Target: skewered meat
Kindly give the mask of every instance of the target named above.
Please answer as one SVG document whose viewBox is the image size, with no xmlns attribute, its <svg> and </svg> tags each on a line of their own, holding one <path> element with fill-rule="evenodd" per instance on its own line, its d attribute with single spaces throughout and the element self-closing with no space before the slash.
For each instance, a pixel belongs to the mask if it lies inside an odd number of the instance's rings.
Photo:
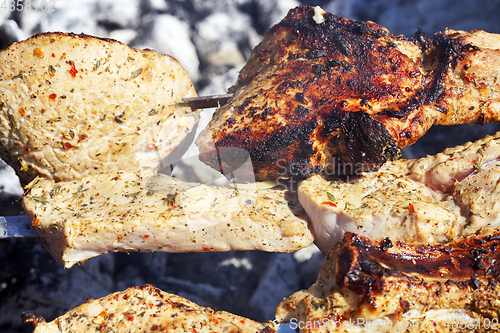
<svg viewBox="0 0 500 333">
<path fill-rule="evenodd" d="M 412 245 L 392 241 L 388 238 L 379 242 L 351 233 L 346 233 L 342 242 L 338 243 L 328 255 L 320 271 L 317 282 L 308 289 L 300 291 L 287 298 L 278 306 L 276 317 L 280 323 L 287 322 L 295 323 L 301 332 L 357 332 L 362 331 L 395 332 L 481 332 L 499 329 L 500 309 L 498 301 L 500 294 L 499 274 L 500 236 L 498 231 L 486 230 L 480 235 L 475 235 L 459 241 L 438 245 Z"/>
<path fill-rule="evenodd" d="M 262 42 L 254 48 L 235 85 L 229 90 L 236 94 L 228 103 L 217 110 L 212 120 L 196 140 L 203 162 L 227 173 L 237 168 L 250 155 L 257 180 L 315 173 L 339 165 L 343 167 L 339 174 L 378 169 L 383 163 L 400 157 L 402 148 L 415 142 L 433 125 L 498 122 L 499 90 L 500 36 L 482 31 L 469 32 L 448 30 L 434 34 L 429 40 L 421 30 L 412 38 L 392 35 L 384 28 L 372 22 L 357 22 L 327 13 L 320 8 L 303 6 L 290 10 L 285 18 L 267 32 Z"/>
<path fill-rule="evenodd" d="M 50 322 L 46 322 L 40 317 L 28 317 L 25 321 L 32 321 L 35 326 L 34 333 L 76 332 L 80 333 L 101 332 L 184 332 L 190 331 L 197 332 L 257 333 L 261 331 L 264 325 L 258 322 L 226 312 L 200 306 L 182 297 L 164 292 L 150 285 L 145 285 L 140 287 L 133 287 L 121 292 L 114 293 L 96 300 L 90 300 Z"/>
<path fill-rule="evenodd" d="M 248 250 L 260 250 L 278 252 L 291 252 L 310 245 L 314 240 L 308 227 L 307 216 L 298 202 L 295 191 L 284 188 L 262 189 L 240 189 L 232 187 L 220 187 L 180 181 L 165 175 L 155 174 L 149 170 L 134 171 L 119 171 L 109 174 L 92 175 L 73 181 L 56 183 L 52 180 L 43 180 L 31 185 L 30 193 L 23 200 L 24 207 L 36 227 L 40 240 L 56 260 L 67 268 L 95 256 L 112 251 L 157 251 L 174 252 Z"/>
<path fill-rule="evenodd" d="M 186 72 L 175 59 L 152 50 L 136 50 L 116 41 L 88 36 L 62 33 L 44 33 L 15 44 L 0 52 L 0 156 L 15 169 L 24 185 L 38 175 L 58 180 L 70 180 L 93 173 L 99 173 L 143 167 L 155 167 L 171 154 L 179 157 L 194 138 L 188 135 L 196 125 L 198 118 L 189 107 L 176 105 L 182 98 L 197 96 L 192 83 Z"/>
<path fill-rule="evenodd" d="M 376 172 L 370 172 L 347 180 L 338 178 L 330 180 L 327 176 L 315 175 L 303 181 L 298 188 L 298 198 L 310 218 L 316 243 L 325 254 L 337 242 L 341 240 L 344 232 L 349 231 L 378 240 L 390 237 L 393 241 L 416 242 L 435 242 L 442 243 L 475 233 L 483 228 L 500 228 L 500 132 L 475 142 L 447 149 L 443 153 L 414 160 L 400 160 L 386 163 Z"/>
</svg>

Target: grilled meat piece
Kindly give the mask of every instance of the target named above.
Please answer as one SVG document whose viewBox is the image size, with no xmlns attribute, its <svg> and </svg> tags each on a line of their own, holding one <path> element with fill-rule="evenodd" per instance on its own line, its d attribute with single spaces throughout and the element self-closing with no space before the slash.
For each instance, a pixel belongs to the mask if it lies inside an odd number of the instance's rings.
<svg viewBox="0 0 500 333">
<path fill-rule="evenodd" d="M 276 318 L 280 323 L 295 322 L 302 332 L 357 332 L 361 331 L 394 332 L 480 332 L 498 328 L 500 287 L 499 280 L 500 232 L 491 229 L 459 241 L 438 245 L 412 245 L 392 241 L 388 238 L 378 242 L 352 233 L 346 233 L 342 241 L 335 246 L 328 255 L 321 269 L 316 283 L 307 290 L 300 291 L 285 299 L 277 308 Z"/>
<path fill-rule="evenodd" d="M 320 8 L 303 6 L 290 10 L 285 18 L 267 32 L 262 42 L 254 48 L 235 85 L 229 90 L 236 94 L 228 103 L 217 110 L 212 120 L 196 140 L 203 162 L 226 173 L 238 168 L 250 155 L 257 180 L 315 173 L 341 165 L 340 174 L 378 169 L 385 161 L 399 158 L 403 147 L 413 144 L 433 125 L 498 122 L 499 81 L 500 36 L 482 31 L 467 32 L 450 30 L 439 32 L 429 39 L 420 31 L 412 38 L 392 35 L 384 28 L 372 22 L 357 22 L 327 13 Z"/>
<path fill-rule="evenodd" d="M 182 98 L 197 96 L 193 85 L 187 73 L 175 59 L 152 50 L 136 50 L 116 41 L 88 36 L 62 33 L 44 33 L 14 44 L 0 52 L 0 156 L 15 169 L 22 183 L 26 184 L 37 175 L 58 180 L 69 180 L 94 173 L 110 172 L 122 169 L 137 169 L 144 166 L 157 167 L 167 157 L 175 161 L 192 142 L 194 134 L 190 135 L 198 120 L 197 114 L 189 114 L 192 110 L 188 107 L 176 105 Z"/>
<path fill-rule="evenodd" d="M 41 241 L 55 259 L 67 268 L 108 251 L 138 251 L 193 252 L 243 250 L 260 250 L 274 252 L 291 252 L 309 246 L 314 241 L 308 226 L 307 216 L 298 202 L 296 191 L 282 187 L 266 189 L 240 189 L 232 187 L 220 187 L 180 181 L 162 174 L 155 174 L 149 170 L 134 171 L 119 171 L 109 174 L 91 175 L 78 180 L 56 183 L 52 180 L 42 180 L 31 186 L 29 194 L 24 197 L 23 202 L 26 211 L 32 220 Z"/>
<path fill-rule="evenodd" d="M 164 292 L 150 285 L 146 285 L 139 287 L 132 287 L 122 292 L 117 292 L 96 300 L 92 299 L 50 322 L 45 322 L 44 318 L 31 316 L 25 319 L 26 322 L 32 321 L 35 326 L 34 333 L 76 332 L 80 333 L 101 332 L 183 332 L 189 331 L 204 332 L 251 333 L 260 332 L 265 325 L 255 321 L 226 312 L 200 306 L 182 297 Z"/>
<path fill-rule="evenodd" d="M 314 175 L 302 182 L 298 189 L 298 199 L 310 217 L 316 244 L 325 253 L 336 243 L 341 240 L 344 232 L 349 231 L 378 240 L 390 237 L 393 241 L 416 242 L 432 242 L 443 243 L 472 234 L 483 228 L 500 227 L 500 131 L 494 135 L 464 145 L 446 149 L 443 153 L 418 159 L 387 162 L 376 172 L 367 173 L 350 179 L 338 178 L 331 179 L 326 175 Z"/>
</svg>

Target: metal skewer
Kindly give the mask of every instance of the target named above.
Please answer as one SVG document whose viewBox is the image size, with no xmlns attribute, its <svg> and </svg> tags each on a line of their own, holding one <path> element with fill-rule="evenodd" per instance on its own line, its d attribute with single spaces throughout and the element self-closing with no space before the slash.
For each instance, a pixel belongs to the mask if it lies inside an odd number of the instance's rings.
<svg viewBox="0 0 500 333">
<path fill-rule="evenodd" d="M 0 239 L 7 238 L 16 238 L 37 237 L 37 234 L 34 228 L 30 219 L 27 215 L 20 215 L 16 216 L 0 216 Z"/>
<path fill-rule="evenodd" d="M 198 97 L 184 98 L 180 104 L 184 104 L 189 106 L 193 109 L 200 109 L 214 107 L 219 107 L 227 103 L 229 99 L 231 99 L 235 94 L 220 94 L 218 95 L 202 96 Z"/>
</svg>

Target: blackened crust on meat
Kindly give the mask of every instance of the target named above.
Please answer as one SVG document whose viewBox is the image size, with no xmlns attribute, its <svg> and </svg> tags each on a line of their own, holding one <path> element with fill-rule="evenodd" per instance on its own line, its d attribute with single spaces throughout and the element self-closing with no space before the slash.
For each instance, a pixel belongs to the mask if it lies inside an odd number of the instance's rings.
<svg viewBox="0 0 500 333">
<path fill-rule="evenodd" d="M 468 102 L 473 104 L 477 88 L 463 87 L 461 71 L 469 65 L 479 49 L 457 34 L 438 33 L 430 40 L 421 31 L 413 38 L 392 35 L 384 28 L 372 22 L 357 22 L 325 12 L 318 21 L 318 8 L 302 6 L 291 10 L 285 18 L 267 32 L 262 42 L 255 47 L 248 62 L 241 71 L 236 84 L 229 89 L 235 96 L 215 113 L 213 119 L 196 141 L 203 154 L 200 160 L 217 168 L 220 154 L 227 163 L 222 165 L 228 172 L 239 167 L 238 159 L 216 151 L 222 148 L 237 147 L 247 150 L 251 158 L 256 179 L 276 178 L 299 174 L 306 175 L 321 170 L 332 163 L 349 164 L 349 170 L 377 170 L 386 160 L 400 157 L 402 148 L 415 142 L 434 124 L 452 124 L 464 122 L 491 121 L 492 117 L 484 110 L 489 104 L 481 103 L 482 110 L 461 112 L 469 109 Z M 477 77 L 472 73 L 464 76 L 470 84 Z"/>
<path fill-rule="evenodd" d="M 397 242 L 390 247 L 386 246 L 387 240 L 379 242 L 351 233 L 346 233 L 342 242 L 337 245 L 332 251 L 337 261 L 336 266 L 336 285 L 350 289 L 358 293 L 365 293 L 372 289 L 372 285 L 379 279 L 390 276 L 407 279 L 409 281 L 413 281 L 416 274 L 419 278 L 438 278 L 463 283 L 472 283 L 473 288 L 478 283 L 476 278 L 488 276 L 497 279 L 500 274 L 500 233 L 496 232 L 485 236 L 473 236 L 457 241 L 445 244 L 429 245 L 418 244 L 414 245 Z"/>
<path fill-rule="evenodd" d="M 284 20 L 269 30 L 263 42 L 254 49 L 250 60 L 241 72 L 237 84 L 230 89 L 237 95 L 217 111 L 212 122 L 197 140 L 204 162 L 213 166 L 220 165 L 226 172 L 237 168 L 244 162 L 229 147 L 238 147 L 247 150 L 253 163 L 256 179 L 275 178 L 293 175 L 305 175 L 318 172 L 331 162 L 360 163 L 370 169 L 377 169 L 388 158 L 400 157 L 400 149 L 381 121 L 373 116 L 375 108 L 395 109 L 389 105 L 418 92 L 422 85 L 422 78 L 418 67 L 388 40 L 389 32 L 375 23 L 351 21 L 328 13 L 324 14 L 324 22 L 319 24 L 313 20 L 314 11 L 313 7 L 299 7 L 290 11 Z M 215 147 L 203 147 L 203 143 L 212 139 Z"/>
<path fill-rule="evenodd" d="M 500 290 L 498 282 L 498 271 L 490 268 L 498 264 L 498 231 L 490 230 L 486 233 L 438 246 L 396 243 L 388 239 L 378 242 L 347 232 L 342 241 L 332 248 L 321 268 L 317 282 L 307 290 L 300 291 L 287 298 L 278 306 L 276 318 L 280 323 L 289 322 L 294 318 L 297 322 L 320 321 L 330 318 L 338 318 L 339 322 L 359 319 L 372 320 L 387 318 L 394 320 L 425 320 L 428 313 L 432 319 L 436 311 L 446 315 L 457 313 L 468 316 L 473 319 L 498 318 L 500 306 L 497 301 Z M 313 332 L 332 332 L 326 325 Z M 416 329 L 411 328 L 405 332 L 422 332 L 417 325 Z M 461 330 L 436 330 L 436 332 L 457 332 Z M 481 268 L 482 264 L 489 268 Z M 478 267 L 477 261 L 482 262 Z"/>
<path fill-rule="evenodd" d="M 425 285 L 431 286 L 435 284 L 436 279 L 445 281 L 448 286 L 452 285 L 459 289 L 477 289 L 482 287 L 482 282 L 477 278 L 486 278 L 490 281 L 495 281 L 499 278 L 500 235 L 497 231 L 489 235 L 481 237 L 473 236 L 457 241 L 445 244 L 431 245 L 411 245 L 397 242 L 390 247 L 386 247 L 387 239 L 379 242 L 351 233 L 346 233 L 342 242 L 338 243 L 331 251 L 328 259 L 335 261 L 335 283 L 341 288 L 346 288 L 360 295 L 369 295 L 374 296 L 391 288 L 392 280 L 405 281 L 406 285 L 420 286 Z"/>
<path fill-rule="evenodd" d="M 474 236 L 445 245 L 425 246 L 396 243 L 387 248 L 387 240 L 378 242 L 350 233 L 346 233 L 342 242 L 338 243 L 330 252 L 322 267 L 316 285 L 310 288 L 335 285 L 345 296 L 348 292 L 357 295 L 356 309 L 348 315 L 376 318 L 393 313 L 399 317 L 410 309 L 426 311 L 424 309 L 465 309 L 474 308 L 474 312 L 496 311 L 492 304 L 485 304 L 485 297 L 491 296 L 498 297 L 498 260 L 499 256 L 498 243 L 498 232 L 494 232 L 488 236 Z"/>
<path fill-rule="evenodd" d="M 344 174 L 359 173 L 363 171 L 370 171 L 379 169 L 387 160 L 394 160 L 400 158 L 402 150 L 398 147 L 385 127 L 371 116 L 363 111 L 346 113 L 337 136 L 333 137 L 330 142 L 330 150 L 332 157 L 337 159 L 330 162 L 333 170 L 336 168 Z M 330 163 L 327 163 L 328 168 Z"/>
<path fill-rule="evenodd" d="M 314 118 L 309 117 L 308 121 L 294 122 L 284 126 L 276 128 L 273 132 L 268 135 L 268 139 L 260 141 L 258 135 L 256 139 L 251 136 L 255 131 L 245 133 L 242 131 L 237 133 L 241 135 L 229 135 L 218 142 L 217 149 L 219 156 L 219 162 L 223 170 L 234 170 L 240 167 L 248 158 L 248 153 L 251 157 L 253 167 L 259 169 L 264 170 L 269 161 L 278 167 L 278 171 L 282 176 L 291 175 L 297 175 L 314 173 L 321 171 L 321 164 L 309 159 L 318 152 L 308 142 L 312 132 L 317 127 L 317 122 Z M 234 147 L 243 148 L 243 150 L 232 148 Z"/>
</svg>

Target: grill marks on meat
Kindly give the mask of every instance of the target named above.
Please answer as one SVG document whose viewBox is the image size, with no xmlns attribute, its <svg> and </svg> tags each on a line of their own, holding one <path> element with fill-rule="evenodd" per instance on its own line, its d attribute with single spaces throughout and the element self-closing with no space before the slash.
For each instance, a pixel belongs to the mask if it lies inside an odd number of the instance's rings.
<svg viewBox="0 0 500 333">
<path fill-rule="evenodd" d="M 387 162 L 377 171 L 350 178 L 348 182 L 343 178 L 332 178 L 327 175 L 314 175 L 303 181 L 298 188 L 298 199 L 310 218 L 315 237 L 315 242 L 325 254 L 336 242 L 340 241 L 345 232 L 354 232 L 380 241 L 386 237 L 396 241 L 429 243 L 443 243 L 472 234 L 484 228 L 500 228 L 500 132 L 493 135 L 464 145 L 446 149 L 443 153 L 414 160 L 402 160 Z"/>
<path fill-rule="evenodd" d="M 498 284 L 499 268 L 498 263 L 500 239 L 499 232 L 490 230 L 477 235 L 443 245 L 411 245 L 400 242 L 393 242 L 388 238 L 381 241 L 375 241 L 347 232 L 343 239 L 329 253 L 320 271 L 317 282 L 308 289 L 300 291 L 287 298 L 278 306 L 276 317 L 280 323 L 289 322 L 293 317 L 297 322 L 308 323 L 301 332 L 338 332 L 344 321 L 352 323 L 345 331 L 356 331 L 355 322 L 381 320 L 386 321 L 383 327 L 387 329 L 389 321 L 395 331 L 409 332 L 432 331 L 438 332 L 459 331 L 442 327 L 448 323 L 450 328 L 453 318 L 470 324 L 470 331 L 480 331 L 485 319 L 498 318 L 500 309 L 492 299 L 497 299 L 500 294 L 500 288 Z"/>
<path fill-rule="evenodd" d="M 437 33 L 429 40 L 421 31 L 413 38 L 392 35 L 384 28 L 372 22 L 356 22 L 310 7 L 293 8 L 284 19 L 268 31 L 263 40 L 252 52 L 250 59 L 240 73 L 237 83 L 230 89 L 236 96 L 216 111 L 212 120 L 196 141 L 201 153 L 201 160 L 215 168 L 230 171 L 237 169 L 244 161 L 233 153 L 241 148 L 249 152 L 257 180 L 315 173 L 336 163 L 366 170 L 378 169 L 385 161 L 400 157 L 402 148 L 415 142 L 434 124 L 484 123 L 497 120 L 498 99 L 497 66 L 500 57 L 498 36 L 481 31 L 463 32 L 448 30 Z"/>
<path fill-rule="evenodd" d="M 187 73 L 175 59 L 152 50 L 135 50 L 117 41 L 88 36 L 62 33 L 44 33 L 12 45 L 0 52 L 0 156 L 15 169 L 22 183 L 26 184 L 38 175 L 57 180 L 70 180 L 95 173 L 104 173 L 128 169 L 136 170 L 141 167 L 156 167 L 168 157 L 175 161 L 192 142 L 198 116 L 188 107 L 177 105 L 182 98 L 197 96 L 193 85 Z"/>
<path fill-rule="evenodd" d="M 262 331 L 264 325 L 258 322 L 226 312 L 200 306 L 182 297 L 164 292 L 150 285 L 144 285 L 140 287 L 133 287 L 121 292 L 117 292 L 95 300 L 90 299 L 85 303 L 71 310 L 50 322 L 45 322 L 41 317 L 31 318 L 26 321 L 33 321 L 35 328 L 34 333 L 77 332 L 81 333 L 108 332 L 186 332 L 187 330 L 201 332 L 253 333 Z"/>
</svg>

